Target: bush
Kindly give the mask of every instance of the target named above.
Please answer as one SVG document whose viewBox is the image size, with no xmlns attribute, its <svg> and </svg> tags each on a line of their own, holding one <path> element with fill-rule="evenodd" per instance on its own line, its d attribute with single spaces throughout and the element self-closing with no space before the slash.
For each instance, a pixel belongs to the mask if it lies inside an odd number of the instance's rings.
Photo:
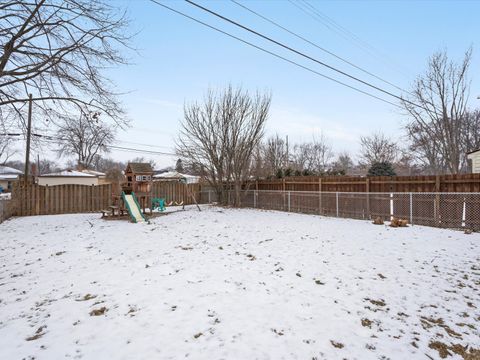
<svg viewBox="0 0 480 360">
<path fill-rule="evenodd" d="M 368 171 L 368 176 L 395 176 L 396 174 L 392 164 L 389 162 L 377 162 L 372 164 Z"/>
</svg>

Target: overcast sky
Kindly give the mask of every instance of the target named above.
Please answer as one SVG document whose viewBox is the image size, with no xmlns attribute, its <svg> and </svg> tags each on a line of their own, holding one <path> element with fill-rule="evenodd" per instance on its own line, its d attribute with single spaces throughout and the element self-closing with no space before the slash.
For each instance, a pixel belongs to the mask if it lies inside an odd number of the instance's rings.
<svg viewBox="0 0 480 360">
<path fill-rule="evenodd" d="M 131 54 L 132 65 L 110 70 L 110 75 L 119 91 L 129 93 L 122 98 L 131 120 L 131 128 L 118 134 L 118 145 L 172 153 L 185 102 L 201 99 L 208 88 L 220 88 L 230 83 L 252 91 L 259 90 L 272 92 L 272 106 L 267 128 L 267 134 L 288 135 L 291 143 L 309 140 L 323 132 L 335 151 L 348 151 L 355 154 L 359 147 L 359 136 L 380 130 L 395 138 L 400 137 L 405 119 L 398 108 L 362 94 L 294 66 L 179 16 L 147 0 L 115 1 L 119 7 L 127 8 L 132 23 L 132 32 L 140 31 L 134 40 L 139 54 Z M 480 1 L 310 1 L 319 12 L 346 30 L 341 30 L 330 22 L 310 17 L 289 1 L 238 1 L 321 46 L 403 89 L 409 89 L 416 76 L 425 70 L 428 57 L 436 51 L 447 49 L 451 58 L 461 59 L 466 49 L 473 45 L 474 56 L 470 72 L 472 82 L 471 106 L 479 106 L 480 84 L 479 63 Z M 198 1 L 206 6 L 331 65 L 339 68 L 396 94 L 401 95 L 400 90 L 369 76 L 266 22 L 229 1 Z M 319 65 L 291 53 L 209 15 L 184 2 L 166 0 L 165 4 L 320 72 L 394 102 L 399 101 L 360 85 Z M 174 165 L 176 158 L 169 156 L 146 156 L 153 159 L 160 166 Z M 126 160 L 142 154 L 116 151 L 109 155 L 116 159 Z"/>
</svg>

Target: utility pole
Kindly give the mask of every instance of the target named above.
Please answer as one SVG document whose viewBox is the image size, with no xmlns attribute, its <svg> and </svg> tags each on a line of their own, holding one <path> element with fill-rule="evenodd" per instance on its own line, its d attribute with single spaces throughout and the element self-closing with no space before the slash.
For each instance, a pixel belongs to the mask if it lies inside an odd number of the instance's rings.
<svg viewBox="0 0 480 360">
<path fill-rule="evenodd" d="M 31 133 L 32 111 L 32 94 L 29 94 L 29 100 L 28 117 L 27 132 L 26 153 L 25 166 L 24 177 L 24 181 L 25 187 L 28 183 L 29 168 L 30 166 L 29 162 L 30 160 L 30 149 Z"/>
</svg>

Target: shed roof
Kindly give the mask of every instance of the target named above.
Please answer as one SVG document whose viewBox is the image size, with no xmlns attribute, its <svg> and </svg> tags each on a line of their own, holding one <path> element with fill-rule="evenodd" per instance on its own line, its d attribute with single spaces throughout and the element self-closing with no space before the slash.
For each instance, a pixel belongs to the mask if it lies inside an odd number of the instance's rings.
<svg viewBox="0 0 480 360">
<path fill-rule="evenodd" d="M 65 170 L 60 172 L 45 174 L 38 176 L 41 177 L 89 177 L 87 178 L 97 177 L 94 175 L 85 173 L 80 171 L 70 170 Z"/>
<path fill-rule="evenodd" d="M 154 179 L 159 180 L 180 180 L 182 179 L 187 180 L 187 183 L 195 183 L 199 182 L 200 177 L 192 175 L 180 173 L 176 171 L 168 171 L 170 172 L 166 172 L 154 175 Z"/>
<path fill-rule="evenodd" d="M 128 163 L 127 167 L 127 171 L 129 168 L 131 172 L 136 173 L 153 173 L 153 170 L 150 163 Z"/>
<path fill-rule="evenodd" d="M 480 148 L 478 149 L 476 149 L 466 153 L 468 154 L 466 155 L 474 154 L 472 153 L 480 152 Z"/>
</svg>

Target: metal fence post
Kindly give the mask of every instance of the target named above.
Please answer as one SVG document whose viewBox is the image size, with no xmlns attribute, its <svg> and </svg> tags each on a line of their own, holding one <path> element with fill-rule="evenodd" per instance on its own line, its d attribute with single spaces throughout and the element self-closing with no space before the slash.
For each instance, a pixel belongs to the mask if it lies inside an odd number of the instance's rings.
<svg viewBox="0 0 480 360">
<path fill-rule="evenodd" d="M 290 212 L 291 205 L 290 198 L 290 191 L 288 191 L 288 211 Z"/>
<path fill-rule="evenodd" d="M 410 205 L 410 224 L 413 225 L 413 196 L 411 192 L 409 193 Z"/>
<path fill-rule="evenodd" d="M 336 192 L 336 216 L 339 217 L 339 194 L 340 193 Z"/>
<path fill-rule="evenodd" d="M 394 206 L 393 193 L 390 193 L 390 220 L 393 220 L 394 216 Z"/>
</svg>

